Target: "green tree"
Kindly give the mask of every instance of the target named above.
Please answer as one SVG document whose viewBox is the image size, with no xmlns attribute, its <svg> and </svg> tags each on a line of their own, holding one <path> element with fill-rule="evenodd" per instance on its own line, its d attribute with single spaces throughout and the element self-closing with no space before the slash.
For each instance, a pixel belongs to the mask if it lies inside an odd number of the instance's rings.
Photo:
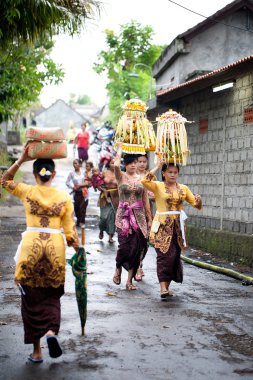
<svg viewBox="0 0 253 380">
<path fill-rule="evenodd" d="M 77 99 L 77 103 L 81 105 L 86 105 L 91 104 L 91 99 L 89 95 L 83 94 L 85 95 L 79 95 Z"/>
<path fill-rule="evenodd" d="M 0 122 L 9 118 L 16 119 L 17 114 L 29 106 L 29 104 L 37 99 L 43 86 L 48 83 L 52 83 L 56 84 L 63 78 L 63 72 L 60 66 L 56 65 L 49 57 L 49 52 L 53 45 L 51 36 L 64 32 L 72 35 L 81 31 L 86 20 L 93 17 L 96 10 L 99 10 L 99 2 L 95 0 L 77 0 L 73 1 L 67 0 L 5 0 L 0 2 L 0 117 Z"/>
<path fill-rule="evenodd" d="M 0 50 L 0 122 L 9 119 L 14 119 L 18 113 L 22 112 L 32 103 L 37 100 L 43 86 L 50 83 L 58 84 L 62 79 L 64 74 L 61 66 L 55 64 L 49 56 L 50 51 L 53 45 L 52 41 L 45 39 L 36 42 L 35 46 L 28 46 L 24 44 L 9 44 L 8 52 L 4 50 Z"/>
<path fill-rule="evenodd" d="M 82 105 L 84 105 L 91 104 L 91 100 L 90 96 L 85 94 L 81 95 L 77 95 L 71 92 L 69 100 L 69 105 L 76 103 Z"/>
<path fill-rule="evenodd" d="M 114 125 L 121 114 L 121 107 L 123 102 L 128 98 L 138 97 L 144 101 L 148 101 L 150 94 L 151 69 L 153 64 L 159 56 L 161 51 L 161 46 L 152 44 L 152 40 L 154 32 L 151 26 L 143 26 L 134 20 L 129 23 L 121 26 L 118 36 L 113 30 L 105 30 L 106 38 L 107 50 L 104 50 L 99 53 L 97 62 L 94 65 L 94 70 L 99 74 L 106 73 L 108 80 L 107 89 L 109 100 L 110 119 Z M 141 78 L 130 78 L 129 75 L 133 70 L 135 64 L 141 63 L 145 66 L 136 67 L 136 71 Z M 150 70 L 145 67 L 146 66 L 150 67 Z"/>
<path fill-rule="evenodd" d="M 0 2 L 0 45 L 6 47 L 9 43 L 14 41 L 27 42 L 33 42 L 45 34 L 53 35 L 65 32 L 72 35 L 81 31 L 83 27 L 85 20 L 94 16 L 96 10 L 99 10 L 99 2 L 95 0 L 77 0 L 73 1 L 67 0 L 4 0 Z"/>
</svg>

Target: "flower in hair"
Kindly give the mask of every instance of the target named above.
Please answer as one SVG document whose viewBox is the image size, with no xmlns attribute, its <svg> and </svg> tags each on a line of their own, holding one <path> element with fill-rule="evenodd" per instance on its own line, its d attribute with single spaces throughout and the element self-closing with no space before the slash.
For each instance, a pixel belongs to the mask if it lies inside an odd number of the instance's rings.
<svg viewBox="0 0 253 380">
<path fill-rule="evenodd" d="M 44 175 L 50 176 L 52 173 L 48 170 L 45 169 L 47 168 L 42 168 L 39 173 L 40 176 L 46 176 Z"/>
</svg>

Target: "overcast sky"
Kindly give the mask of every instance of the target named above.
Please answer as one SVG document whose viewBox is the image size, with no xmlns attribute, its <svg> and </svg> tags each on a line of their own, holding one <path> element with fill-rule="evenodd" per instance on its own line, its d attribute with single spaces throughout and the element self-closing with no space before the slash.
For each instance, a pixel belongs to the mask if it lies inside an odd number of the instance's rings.
<svg viewBox="0 0 253 380">
<path fill-rule="evenodd" d="M 97 58 L 98 53 L 105 48 L 105 37 L 104 30 L 109 28 L 119 33 L 119 26 L 128 23 L 132 20 L 136 20 L 143 25 L 151 25 L 155 33 L 153 43 L 164 45 L 169 45 L 176 36 L 204 20 L 205 19 L 188 11 L 172 3 L 168 0 L 158 0 L 154 1 L 140 0 L 101 0 L 102 4 L 101 14 L 93 21 L 89 21 L 81 36 L 72 38 L 64 35 L 55 38 L 56 43 L 51 55 L 52 59 L 57 62 L 62 64 L 65 71 L 65 77 L 63 83 L 57 86 L 48 86 L 44 88 L 40 99 L 44 107 L 47 107 L 59 98 L 68 101 L 71 93 L 79 95 L 86 94 L 90 96 L 93 102 L 102 107 L 106 102 L 106 93 L 105 88 L 106 82 L 106 78 L 98 75 L 92 69 L 93 65 Z M 214 0 L 210 1 L 196 0 L 177 0 L 176 2 L 196 12 L 208 17 L 231 2 L 230 0 Z"/>
</svg>

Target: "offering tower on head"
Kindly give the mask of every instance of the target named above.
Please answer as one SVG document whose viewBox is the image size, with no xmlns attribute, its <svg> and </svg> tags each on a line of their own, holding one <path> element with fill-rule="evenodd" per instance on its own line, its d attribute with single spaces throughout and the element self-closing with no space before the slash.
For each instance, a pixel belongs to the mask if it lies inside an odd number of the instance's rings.
<svg viewBox="0 0 253 380">
<path fill-rule="evenodd" d="M 183 116 L 176 112 L 170 109 L 170 110 L 164 113 L 157 118 L 157 135 L 155 152 L 156 158 L 159 157 L 159 159 L 168 162 L 181 165 L 186 165 L 187 159 L 190 155 L 190 151 L 188 147 L 187 136 L 185 125 L 186 122 L 189 122 Z"/>
<path fill-rule="evenodd" d="M 152 124 L 148 120 L 146 116 L 147 107 L 145 103 L 139 99 L 132 99 L 125 102 L 123 106 L 123 114 L 120 118 L 116 129 L 115 136 L 115 142 L 119 141 L 123 142 L 122 151 L 129 154 L 144 154 L 148 151 L 155 150 L 156 139 Z"/>
</svg>

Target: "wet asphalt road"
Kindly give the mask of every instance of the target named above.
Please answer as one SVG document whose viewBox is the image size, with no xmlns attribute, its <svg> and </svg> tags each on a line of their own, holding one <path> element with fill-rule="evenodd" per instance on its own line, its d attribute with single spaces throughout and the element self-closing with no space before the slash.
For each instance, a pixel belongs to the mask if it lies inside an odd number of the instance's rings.
<svg viewBox="0 0 253 380">
<path fill-rule="evenodd" d="M 175 295 L 164 302 L 159 299 L 159 286 L 156 275 L 154 249 L 150 248 L 144 262 L 145 277 L 134 293 L 125 291 L 126 272 L 123 272 L 121 286 L 115 286 L 112 281 L 117 244 L 109 245 L 105 236 L 103 243 L 98 238 L 98 211 L 96 207 L 97 194 L 93 192 L 90 198 L 86 228 L 86 245 L 88 264 L 88 317 L 85 337 L 80 336 L 80 323 L 75 299 L 74 280 L 70 268 L 67 264 L 65 294 L 62 298 L 62 320 L 59 340 L 63 349 L 63 355 L 57 359 L 51 359 L 48 355 L 45 339 L 41 339 L 45 361 L 39 365 L 25 365 L 26 358 L 31 352 L 31 346 L 23 344 L 23 330 L 20 312 L 20 294 L 13 282 L 14 264 L 13 257 L 20 238 L 20 234 L 25 228 L 24 214 L 19 202 L 11 203 L 9 199 L 1 205 L 0 256 L 1 303 L 0 322 L 0 379 L 12 380 L 48 379 L 63 380 L 74 379 L 104 380 L 147 379 L 158 380 L 167 379 L 184 380 L 253 379 L 253 286 L 243 287 L 240 281 L 206 270 L 184 264 L 184 281 L 182 285 L 173 283 L 171 288 Z M 62 161 L 58 166 L 57 186 L 64 188 L 64 182 L 70 166 Z M 71 249 L 67 253 L 69 258 L 74 253 Z M 29 168 L 29 163 L 24 168 Z"/>
</svg>

